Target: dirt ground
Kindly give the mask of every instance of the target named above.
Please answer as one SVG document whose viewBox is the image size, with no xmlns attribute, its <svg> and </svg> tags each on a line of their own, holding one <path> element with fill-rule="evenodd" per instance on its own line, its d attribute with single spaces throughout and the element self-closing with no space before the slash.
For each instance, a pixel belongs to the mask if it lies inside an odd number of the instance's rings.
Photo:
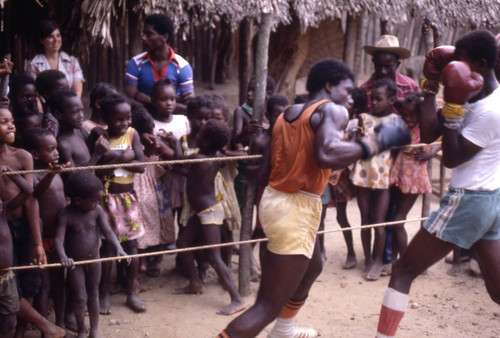
<svg viewBox="0 0 500 338">
<path fill-rule="evenodd" d="M 213 337 L 221 331 L 234 316 L 229 317 L 217 315 L 216 311 L 229 302 L 229 297 L 219 284 L 214 271 L 209 269 L 204 295 L 172 295 L 173 289 L 186 284 L 186 280 L 173 272 L 174 261 L 172 256 L 166 256 L 163 262 L 161 275 L 157 278 L 141 276 L 142 282 L 152 286 L 152 290 L 141 294 L 141 298 L 148 303 L 148 311 L 142 314 L 134 314 L 124 305 L 125 295 L 119 294 L 112 296 L 113 315 L 100 317 L 100 331 L 103 337 Z M 446 274 L 449 265 L 442 261 L 430 268 L 427 274 L 418 278 L 411 291 L 408 311 L 401 324 L 398 333 L 398 337 L 500 337 L 500 308 L 488 298 L 482 279 L 470 276 L 465 272 L 455 277 Z M 308 300 L 297 319 L 299 325 L 312 327 L 318 330 L 322 337 L 374 337 L 381 300 L 388 281 L 388 276 L 374 282 L 366 282 L 361 276 L 363 266 L 359 230 L 354 235 L 356 253 L 358 257 L 358 266 L 351 270 L 342 270 L 346 249 L 341 233 L 326 234 L 327 259 L 322 273 L 313 287 Z M 355 200 L 348 204 L 348 214 L 352 227 L 360 224 L 359 214 Z M 337 229 L 335 209 L 330 208 L 327 215 L 326 229 Z M 420 198 L 410 214 L 409 219 L 419 218 L 420 213 Z M 252 282 L 252 295 L 244 298 L 248 304 L 253 304 L 258 285 Z M 406 225 L 411 238 L 418 228 L 418 221 Z M 238 257 L 233 255 L 233 277 L 237 280 Z M 269 330 L 269 326 L 257 337 L 265 337 Z"/>
</svg>

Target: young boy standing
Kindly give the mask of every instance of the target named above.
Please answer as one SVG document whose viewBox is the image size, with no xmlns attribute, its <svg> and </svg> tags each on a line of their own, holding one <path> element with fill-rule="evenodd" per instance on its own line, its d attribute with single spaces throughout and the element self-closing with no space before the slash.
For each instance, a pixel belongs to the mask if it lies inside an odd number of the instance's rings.
<svg viewBox="0 0 500 338">
<path fill-rule="evenodd" d="M 101 263 L 74 266 L 76 260 L 100 259 L 99 250 L 100 234 L 102 233 L 106 240 L 113 245 L 115 252 L 120 256 L 126 256 L 107 220 L 107 216 L 99 203 L 103 195 L 103 185 L 99 178 L 89 171 L 81 171 L 73 174 L 68 178 L 65 188 L 66 195 L 71 198 L 71 203 L 59 212 L 55 240 L 55 247 L 60 260 L 63 266 L 70 269 L 67 276 L 72 295 L 73 306 L 78 328 L 78 338 L 87 337 L 84 320 L 86 307 L 88 306 L 90 321 L 90 330 L 89 337 L 93 338 L 98 337 L 99 299 L 99 283 L 101 276 Z"/>
<path fill-rule="evenodd" d="M 49 263 L 58 263 L 59 261 L 55 251 L 54 242 L 54 237 L 56 232 L 57 218 L 59 211 L 63 209 L 66 205 L 63 182 L 56 170 L 69 166 L 69 163 L 63 165 L 59 165 L 59 154 L 57 150 L 57 143 L 56 139 L 51 132 L 46 129 L 40 128 L 33 128 L 26 133 L 23 139 L 24 148 L 32 154 L 34 161 L 35 169 L 55 169 L 48 173 L 40 173 L 34 174 L 34 196 L 38 201 L 40 208 L 40 218 L 43 224 L 42 239 L 43 246 Z M 54 309 L 56 320 L 56 325 L 61 326 L 64 324 L 64 309 L 65 303 L 64 294 L 64 271 L 59 268 L 42 270 L 42 280 L 41 291 L 38 297 L 39 310 L 44 317 L 48 317 L 49 305 L 48 299 L 51 288 L 53 291 Z"/>
<path fill-rule="evenodd" d="M 10 211 L 8 220 L 14 251 L 14 265 L 45 264 L 46 258 L 41 239 L 38 204 L 35 198 L 30 197 L 20 206 Z M 44 334 L 51 337 L 64 337 L 64 331 L 48 321 L 37 312 L 31 305 L 32 298 L 38 293 L 40 285 L 40 275 L 38 269 L 29 269 L 15 274 L 20 286 L 21 298 L 18 316 L 24 320 L 35 325 Z M 0 165 L 8 166 L 15 171 L 33 169 L 33 161 L 31 156 L 27 151 L 9 146 L 15 140 L 15 128 L 12 116 L 9 110 L 5 108 L 0 108 Z M 19 194 L 20 188 L 6 176 L 0 176 L 0 184 L 2 188 L 0 192 L 1 200 L 7 201 L 12 199 Z M 28 173 L 24 178 L 32 185 L 34 176 Z M 21 332 L 24 327 L 20 327 Z"/>
<path fill-rule="evenodd" d="M 185 229 L 181 234 L 179 240 L 180 247 L 189 247 L 201 233 L 204 244 L 220 244 L 221 227 L 224 219 L 224 211 L 222 205 L 217 199 L 214 192 L 214 180 L 221 166 L 221 162 L 203 162 L 191 166 L 187 175 L 186 192 L 188 201 L 192 209 L 196 210 L 196 216 L 191 217 Z M 228 143 L 229 129 L 221 122 L 210 119 L 199 131 L 197 142 L 199 153 L 191 156 L 194 158 L 204 158 L 215 157 L 217 152 L 221 150 Z M 224 288 L 230 293 L 231 303 L 227 306 L 217 312 L 225 315 L 230 315 L 244 309 L 246 306 L 244 301 L 238 292 L 229 269 L 222 260 L 220 248 L 208 249 L 209 260 L 216 271 Z M 194 257 L 192 251 L 180 254 L 181 259 L 188 269 L 190 280 L 190 284 L 186 287 L 175 290 L 175 294 L 192 293 L 203 293 L 203 287 L 194 263 Z"/>
<path fill-rule="evenodd" d="M 456 43 L 453 59 L 460 60 L 447 63 L 448 53 L 435 49 L 427 55 L 424 71 L 428 83 L 424 88 L 425 95 L 420 117 L 421 141 L 432 142 L 441 134 L 444 165 L 452 169 L 450 191 L 442 197 L 439 209 L 431 213 L 428 220 L 415 236 L 402 256 L 393 265 L 391 278 L 383 299 L 376 337 L 393 337 L 405 312 L 413 280 L 428 268 L 448 254 L 455 245 L 467 249 L 473 247 L 488 291 L 493 301 L 500 304 L 500 211 L 500 114 L 498 106 L 500 98 L 499 85 L 495 77 L 494 68 L 497 61 L 497 43 L 490 31 L 478 30 L 461 37 Z M 439 78 L 444 85 L 444 106 L 441 110 L 439 120 L 435 107 Z M 437 75 L 435 79 L 429 78 L 433 74 Z"/>
<path fill-rule="evenodd" d="M 19 193 L 12 200 L 3 202 L 0 199 L 0 269 L 10 268 L 13 264 L 13 246 L 12 239 L 7 222 L 9 212 L 21 206 L 28 199 L 32 192 L 32 187 L 25 179 L 18 175 L 7 176 L 19 189 Z M 4 335 L 16 327 L 16 316 L 19 309 L 19 297 L 15 275 L 13 271 L 0 271 L 0 335 Z M 0 169 L 1 174 L 12 170 L 3 165 Z"/>
</svg>

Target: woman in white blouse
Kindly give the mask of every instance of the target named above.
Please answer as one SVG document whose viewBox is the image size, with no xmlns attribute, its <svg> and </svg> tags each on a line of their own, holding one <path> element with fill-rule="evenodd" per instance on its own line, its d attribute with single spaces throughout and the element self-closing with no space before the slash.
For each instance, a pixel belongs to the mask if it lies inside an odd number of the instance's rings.
<svg viewBox="0 0 500 338">
<path fill-rule="evenodd" d="M 68 81 L 68 87 L 77 93 L 81 99 L 84 78 L 80 65 L 76 57 L 69 55 L 61 50 L 62 43 L 62 39 L 58 24 L 53 21 L 48 20 L 40 22 L 36 31 L 35 42 L 38 54 L 28 63 L 26 73 L 35 80 L 40 72 L 50 69 L 58 70 L 64 73 Z"/>
</svg>

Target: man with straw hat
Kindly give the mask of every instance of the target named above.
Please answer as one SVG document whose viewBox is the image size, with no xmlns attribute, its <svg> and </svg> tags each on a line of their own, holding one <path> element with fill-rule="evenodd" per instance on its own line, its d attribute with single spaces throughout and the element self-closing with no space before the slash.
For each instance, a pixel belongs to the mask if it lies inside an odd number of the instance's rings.
<svg viewBox="0 0 500 338">
<path fill-rule="evenodd" d="M 371 87 L 372 83 L 379 79 L 388 78 L 396 82 L 397 90 L 397 98 L 405 98 L 408 92 L 420 90 L 417 83 L 411 78 L 400 73 L 397 70 L 401 62 L 400 60 L 409 58 L 411 54 L 409 50 L 399 46 L 399 42 L 397 37 L 392 35 L 382 35 L 373 47 L 368 45 L 364 46 L 364 51 L 368 54 L 373 56 L 372 60 L 375 70 L 371 77 L 359 87 L 367 94 L 366 107 L 365 111 L 371 111 Z M 396 109 L 393 107 L 394 113 L 397 113 Z"/>
</svg>

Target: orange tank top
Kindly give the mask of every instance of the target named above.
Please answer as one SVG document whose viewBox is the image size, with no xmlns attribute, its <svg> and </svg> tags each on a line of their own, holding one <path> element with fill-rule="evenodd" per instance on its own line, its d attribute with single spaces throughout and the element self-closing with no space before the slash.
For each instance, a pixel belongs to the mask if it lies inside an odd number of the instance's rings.
<svg viewBox="0 0 500 338">
<path fill-rule="evenodd" d="M 323 169 L 318 166 L 315 150 L 315 133 L 312 129 L 310 123 L 310 118 L 318 106 L 329 101 L 325 99 L 317 102 L 306 108 L 295 120 L 288 122 L 284 119 L 284 114 L 281 114 L 277 120 L 273 129 L 271 148 L 271 170 L 269 184 L 273 189 L 288 193 L 292 193 L 300 190 L 314 194 L 321 195 L 328 181 L 331 169 Z"/>
</svg>

